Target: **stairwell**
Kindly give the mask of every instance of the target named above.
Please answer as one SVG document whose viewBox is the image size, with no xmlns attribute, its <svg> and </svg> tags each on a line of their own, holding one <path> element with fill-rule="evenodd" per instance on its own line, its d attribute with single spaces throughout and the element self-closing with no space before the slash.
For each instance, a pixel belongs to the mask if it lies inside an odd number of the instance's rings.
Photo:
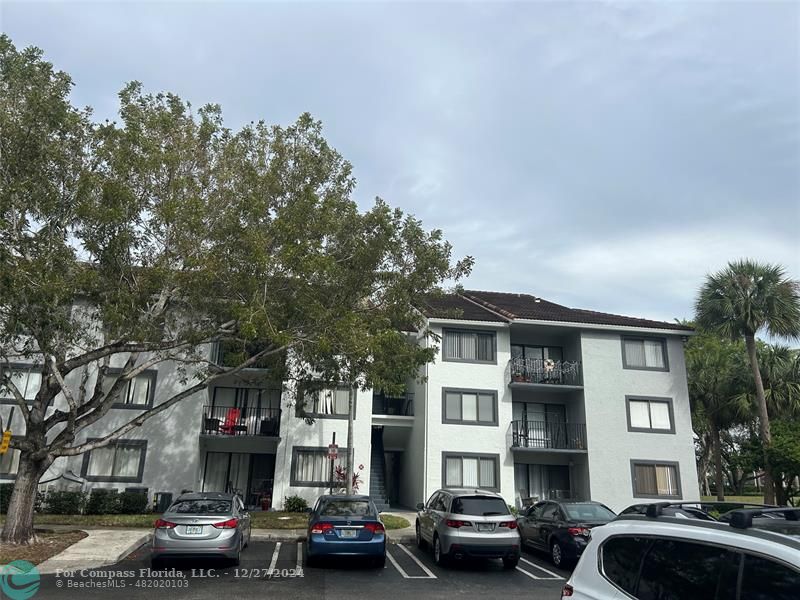
<svg viewBox="0 0 800 600">
<path fill-rule="evenodd" d="M 376 506 L 379 512 L 385 511 L 389 509 L 388 497 L 386 491 L 386 475 L 383 440 L 383 428 L 374 428 L 372 431 L 371 448 L 370 475 L 369 496 Z"/>
</svg>

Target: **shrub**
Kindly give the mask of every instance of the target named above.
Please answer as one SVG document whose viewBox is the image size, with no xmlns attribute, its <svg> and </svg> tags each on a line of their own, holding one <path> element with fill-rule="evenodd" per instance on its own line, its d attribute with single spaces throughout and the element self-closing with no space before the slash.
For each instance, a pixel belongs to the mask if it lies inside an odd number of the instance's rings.
<svg viewBox="0 0 800 600">
<path fill-rule="evenodd" d="M 13 483 L 4 483 L 0 485 L 0 513 L 5 514 L 7 513 L 10 500 L 14 485 Z"/>
<path fill-rule="evenodd" d="M 86 495 L 82 492 L 78 491 L 60 490 L 52 490 L 46 494 L 43 507 L 46 512 L 52 514 L 71 515 L 80 514 L 86 501 Z"/>
<path fill-rule="evenodd" d="M 519 516 L 519 509 L 514 505 L 508 505 L 508 508 L 511 514 L 516 517 Z"/>
<path fill-rule="evenodd" d="M 86 508 L 86 514 L 118 514 L 120 511 L 120 496 L 116 489 L 94 489 L 91 492 Z"/>
<path fill-rule="evenodd" d="M 147 494 L 140 492 L 133 492 L 125 491 L 119 495 L 119 512 L 122 514 L 141 514 L 145 513 L 148 505 Z"/>
<path fill-rule="evenodd" d="M 304 498 L 295 495 L 295 496 L 284 497 L 283 510 L 289 512 L 303 512 L 307 510 L 308 506 L 307 502 Z"/>
</svg>

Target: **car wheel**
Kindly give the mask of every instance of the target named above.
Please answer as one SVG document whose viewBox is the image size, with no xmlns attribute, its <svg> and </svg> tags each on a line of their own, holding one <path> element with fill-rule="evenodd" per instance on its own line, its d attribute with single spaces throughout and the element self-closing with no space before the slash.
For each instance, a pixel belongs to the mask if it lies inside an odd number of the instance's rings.
<svg viewBox="0 0 800 600">
<path fill-rule="evenodd" d="M 557 567 L 561 567 L 565 564 L 565 559 L 563 553 L 563 549 L 558 541 L 553 541 L 551 547 L 551 558 L 553 565 Z"/>
<path fill-rule="evenodd" d="M 316 557 L 312 556 L 308 553 L 308 549 L 306 546 L 305 551 L 306 549 L 305 556 L 305 566 L 309 568 L 315 567 L 316 566 L 318 561 Z"/>
<path fill-rule="evenodd" d="M 383 569 L 385 567 L 386 559 L 385 555 L 384 555 L 374 560 L 374 566 L 377 568 Z"/>
<path fill-rule="evenodd" d="M 438 566 L 444 566 L 447 561 L 447 555 L 443 552 L 440 541 L 438 535 L 434 535 L 433 543 L 433 547 L 434 561 Z"/>
<path fill-rule="evenodd" d="M 418 547 L 418 548 L 423 549 L 425 548 L 425 542 L 421 534 L 420 525 L 418 521 L 417 521 L 415 529 L 416 531 L 416 543 Z"/>
<path fill-rule="evenodd" d="M 231 559 L 232 566 L 237 567 L 240 565 L 241 559 L 241 553 L 243 546 L 243 538 L 241 538 L 238 547 L 237 552 L 234 558 Z"/>
<path fill-rule="evenodd" d="M 508 570 L 512 570 L 517 567 L 519 560 L 519 556 L 514 558 L 502 558 L 503 562 L 504 568 Z"/>
</svg>

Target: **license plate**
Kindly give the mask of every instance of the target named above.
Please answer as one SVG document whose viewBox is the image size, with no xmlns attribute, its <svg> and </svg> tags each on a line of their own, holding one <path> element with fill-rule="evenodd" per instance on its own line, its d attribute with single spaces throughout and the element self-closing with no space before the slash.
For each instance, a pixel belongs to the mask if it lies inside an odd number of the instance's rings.
<svg viewBox="0 0 800 600">
<path fill-rule="evenodd" d="M 203 526 L 186 526 L 186 534 L 189 535 L 197 535 L 202 534 L 203 530 Z"/>
<path fill-rule="evenodd" d="M 341 531 L 340 529 L 341 537 L 344 538 L 356 538 L 358 533 L 358 530 L 354 529 L 342 529 Z"/>
<path fill-rule="evenodd" d="M 494 529 L 494 524 L 490 523 L 478 523 L 477 526 L 477 530 L 480 531 L 493 531 Z"/>
</svg>

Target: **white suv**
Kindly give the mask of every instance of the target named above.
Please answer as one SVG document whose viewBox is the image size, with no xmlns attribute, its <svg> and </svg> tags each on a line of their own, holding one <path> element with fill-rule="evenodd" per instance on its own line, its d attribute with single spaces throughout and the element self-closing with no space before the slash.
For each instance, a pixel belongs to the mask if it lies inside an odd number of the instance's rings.
<svg viewBox="0 0 800 600">
<path fill-rule="evenodd" d="M 796 523 L 800 515 L 800 509 L 739 510 L 731 513 L 730 524 L 726 523 L 662 516 L 660 508 L 669 504 L 655 504 L 647 515 L 626 515 L 592 531 L 592 537 L 577 566 L 562 592 L 562 600 L 597 600 L 634 598 L 640 600 L 797 600 L 800 596 L 800 537 L 759 529 L 759 521 L 771 515 L 785 520 L 787 525 Z"/>
</svg>

